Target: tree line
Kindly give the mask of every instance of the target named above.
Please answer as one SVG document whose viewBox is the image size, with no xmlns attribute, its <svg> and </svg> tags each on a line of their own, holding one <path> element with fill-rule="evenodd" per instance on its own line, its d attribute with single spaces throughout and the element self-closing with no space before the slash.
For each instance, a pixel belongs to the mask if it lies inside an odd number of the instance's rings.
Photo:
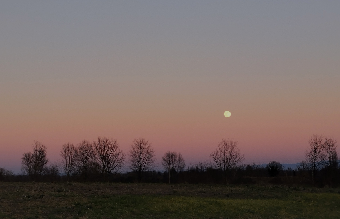
<svg viewBox="0 0 340 219">
<path fill-rule="evenodd" d="M 309 140 L 309 147 L 305 154 L 305 158 L 296 169 L 284 169 L 278 161 L 271 161 L 265 166 L 242 164 L 244 156 L 239 150 L 237 142 L 229 139 L 222 139 L 210 156 L 211 162 L 200 162 L 195 165 L 187 166 L 181 153 L 173 151 L 167 151 L 161 159 L 164 172 L 155 171 L 155 152 L 150 142 L 143 138 L 133 140 L 129 151 L 126 155 L 120 148 L 117 140 L 99 136 L 96 141 L 91 142 L 84 140 L 77 144 L 67 143 L 63 145 L 60 154 L 62 161 L 61 165 L 49 164 L 47 157 L 47 147 L 38 141 L 33 142 L 33 151 L 22 154 L 21 162 L 23 175 L 17 176 L 27 180 L 74 180 L 85 181 L 156 182 L 179 183 L 183 182 L 196 183 L 256 183 L 256 181 L 267 180 L 273 183 L 308 183 L 316 185 L 330 185 L 335 186 L 340 183 L 340 171 L 337 153 L 337 143 L 335 139 L 314 134 Z M 15 178 L 14 174 L 0 167 L 0 180 Z M 128 172 L 122 173 L 123 164 L 128 164 Z"/>
</svg>

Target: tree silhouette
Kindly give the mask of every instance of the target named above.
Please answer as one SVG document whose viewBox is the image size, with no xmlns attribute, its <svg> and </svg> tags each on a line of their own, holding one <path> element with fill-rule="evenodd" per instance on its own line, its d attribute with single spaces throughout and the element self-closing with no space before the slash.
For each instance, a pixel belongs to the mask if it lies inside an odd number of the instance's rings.
<svg viewBox="0 0 340 219">
<path fill-rule="evenodd" d="M 266 167 L 266 168 L 268 172 L 270 177 L 274 177 L 278 175 L 283 169 L 282 165 L 280 163 L 275 161 L 272 161 L 268 163 Z"/>
<path fill-rule="evenodd" d="M 183 170 L 185 166 L 184 160 L 181 154 L 177 154 L 176 152 L 171 152 L 169 151 L 165 153 L 165 154 L 162 158 L 162 164 L 165 169 L 168 173 L 168 179 L 169 185 L 171 182 L 171 171 L 174 171 Z"/>
<path fill-rule="evenodd" d="M 48 161 L 47 159 L 46 152 L 46 146 L 37 141 L 35 141 L 33 147 L 33 152 L 24 153 L 22 159 L 22 169 L 24 173 L 35 179 L 36 179 L 43 174 L 45 168 Z"/>
<path fill-rule="evenodd" d="M 14 174 L 13 172 L 3 168 L 0 168 L 0 180 L 4 180 L 5 179 L 13 176 Z"/>
<path fill-rule="evenodd" d="M 76 160 L 77 172 L 81 175 L 85 177 L 85 179 L 87 179 L 90 173 L 95 173 L 99 172 L 99 165 L 97 162 L 96 158 L 96 154 L 94 150 L 93 145 L 89 142 L 85 140 L 79 144 L 77 149 L 76 152 Z"/>
<path fill-rule="evenodd" d="M 183 171 L 186 165 L 185 166 L 185 161 L 182 155 L 180 154 L 182 153 L 178 153 L 177 161 L 175 167 L 176 172 L 180 172 Z"/>
<path fill-rule="evenodd" d="M 314 135 L 310 138 L 309 143 L 309 147 L 310 145 L 309 151 L 306 152 L 306 162 L 308 165 L 308 169 L 310 169 L 312 173 L 312 179 L 314 183 L 317 172 L 323 168 L 327 168 L 330 169 L 334 168 L 336 169 L 338 164 L 337 163 L 336 140 L 335 140 L 331 138 L 326 138 L 320 135 Z"/>
<path fill-rule="evenodd" d="M 63 159 L 63 169 L 68 178 L 76 172 L 76 161 L 77 149 L 73 144 L 69 143 L 62 145 L 61 156 Z"/>
<path fill-rule="evenodd" d="M 130 158 L 130 169 L 138 173 L 138 182 L 141 182 L 143 172 L 147 171 L 151 169 L 154 163 L 155 159 L 154 151 L 152 148 L 150 143 L 146 140 L 142 138 L 134 140 L 129 154 Z"/>
<path fill-rule="evenodd" d="M 48 180 L 54 181 L 58 179 L 60 175 L 59 167 L 58 164 L 50 164 L 50 165 L 44 168 L 44 172 L 43 174 L 45 179 L 50 179 Z"/>
<path fill-rule="evenodd" d="M 338 164 L 338 158 L 336 148 L 337 150 L 337 141 L 331 138 L 327 138 L 327 136 L 324 140 L 323 147 L 325 151 L 326 155 L 326 166 L 332 168 L 337 168 Z"/>
<path fill-rule="evenodd" d="M 101 169 L 101 173 L 104 175 L 111 173 L 116 173 L 122 167 L 125 157 L 123 153 L 119 148 L 118 144 L 116 140 L 111 140 L 107 138 L 102 138 L 98 137 L 97 141 L 93 142 L 94 148 L 94 149 L 97 155 L 97 159 Z"/>
<path fill-rule="evenodd" d="M 313 135 L 309 141 L 310 149 L 306 154 L 306 160 L 309 165 L 309 169 L 313 170 L 312 171 L 312 178 L 314 182 L 315 178 L 317 172 L 324 164 L 324 162 L 326 158 L 325 154 L 323 152 L 323 136 Z"/>
<path fill-rule="evenodd" d="M 231 169 L 236 167 L 244 158 L 244 156 L 240 154 L 240 152 L 238 148 L 237 147 L 237 142 L 235 141 L 222 139 L 222 140 L 218 145 L 217 149 L 210 155 L 212 158 L 216 166 L 223 171 L 226 180 L 226 177 L 227 171 Z"/>
<path fill-rule="evenodd" d="M 165 154 L 162 158 L 162 164 L 165 169 L 168 173 L 168 181 L 170 185 L 170 182 L 171 174 L 170 174 L 172 169 L 174 169 L 177 161 L 177 156 L 178 156 L 176 152 L 171 152 L 169 151 L 165 153 Z"/>
</svg>

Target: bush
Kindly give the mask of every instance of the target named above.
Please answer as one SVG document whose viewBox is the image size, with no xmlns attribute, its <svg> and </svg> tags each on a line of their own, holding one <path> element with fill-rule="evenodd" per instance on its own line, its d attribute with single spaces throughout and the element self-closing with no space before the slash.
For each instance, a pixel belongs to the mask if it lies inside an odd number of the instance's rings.
<svg viewBox="0 0 340 219">
<path fill-rule="evenodd" d="M 278 175 L 282 170 L 283 169 L 281 164 L 280 163 L 275 161 L 271 161 L 266 167 L 268 171 L 268 173 L 270 177 L 274 177 Z"/>
</svg>

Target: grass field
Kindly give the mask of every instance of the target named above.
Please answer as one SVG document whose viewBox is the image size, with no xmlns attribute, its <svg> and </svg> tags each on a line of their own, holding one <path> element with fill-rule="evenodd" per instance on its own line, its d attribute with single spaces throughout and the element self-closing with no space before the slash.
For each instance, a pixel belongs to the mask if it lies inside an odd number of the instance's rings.
<svg viewBox="0 0 340 219">
<path fill-rule="evenodd" d="M 340 218 L 340 188 L 324 188 L 320 189 L 314 188 L 293 187 L 266 185 L 237 186 L 223 185 L 203 185 L 181 184 L 177 185 L 155 184 L 80 183 L 40 183 L 0 182 L 0 218 Z"/>
</svg>

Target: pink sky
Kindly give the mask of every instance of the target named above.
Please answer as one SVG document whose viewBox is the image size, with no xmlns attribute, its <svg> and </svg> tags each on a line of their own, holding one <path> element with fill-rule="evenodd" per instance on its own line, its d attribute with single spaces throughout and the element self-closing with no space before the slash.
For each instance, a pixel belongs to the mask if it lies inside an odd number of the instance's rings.
<svg viewBox="0 0 340 219">
<path fill-rule="evenodd" d="M 235 140 L 245 157 L 244 163 L 266 163 L 273 160 L 283 163 L 294 163 L 303 161 L 309 138 L 314 134 L 324 135 L 340 141 L 340 54 L 339 3 L 320 3 L 316 1 L 308 1 L 271 3 L 260 1 L 256 3 L 224 2 L 207 3 L 203 1 L 187 2 L 102 3 L 98 4 L 88 1 L 41 3 L 9 2 L 0 7 L 0 26 L 3 35 L 0 40 L 0 166 L 16 171 L 20 170 L 22 154 L 31 150 L 34 139 L 47 145 L 48 158 L 53 162 L 60 162 L 59 152 L 63 144 L 69 142 L 76 144 L 85 139 L 93 142 L 98 136 L 117 139 L 123 151 L 128 152 L 133 139 L 143 137 L 152 143 L 159 162 L 163 154 L 169 150 L 182 153 L 188 164 L 211 160 L 209 156 L 223 138 Z M 223 116 L 225 110 L 231 111 L 232 115 L 229 119 Z"/>
</svg>

